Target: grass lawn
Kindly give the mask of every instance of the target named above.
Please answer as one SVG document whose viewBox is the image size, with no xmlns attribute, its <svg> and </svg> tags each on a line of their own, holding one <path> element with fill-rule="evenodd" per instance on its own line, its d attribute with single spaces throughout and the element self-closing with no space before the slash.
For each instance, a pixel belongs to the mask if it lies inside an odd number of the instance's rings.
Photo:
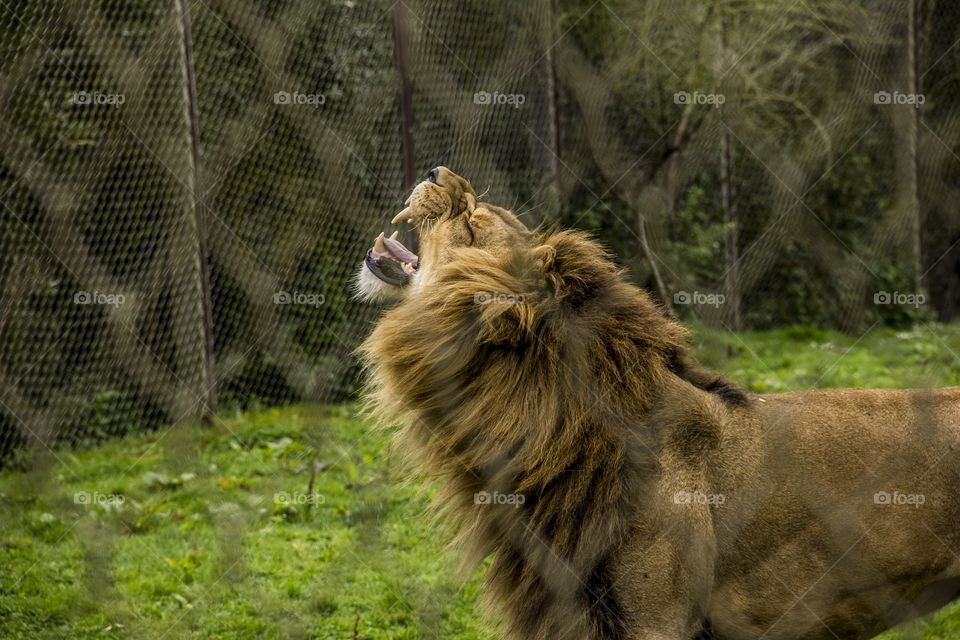
<svg viewBox="0 0 960 640">
<path fill-rule="evenodd" d="M 450 534 L 431 523 L 425 513 L 426 498 L 415 485 L 405 485 L 383 434 L 371 432 L 350 407 L 297 406 L 226 415 L 211 429 L 190 425 L 106 443 L 88 450 L 63 450 L 37 458 L 32 472 L 0 472 L 0 638 L 337 638 L 432 638 L 466 640 L 499 637 L 495 629 L 479 622 L 480 572 L 464 581 L 455 575 L 455 556 L 443 547 Z M 915 387 L 960 385 L 960 326 L 924 326 L 909 332 L 880 331 L 860 339 L 805 328 L 741 335 L 701 330 L 698 336 L 701 358 L 753 390 L 774 391 L 828 386 Z M 884 640 L 960 638 L 960 606 L 955 606 Z"/>
</svg>

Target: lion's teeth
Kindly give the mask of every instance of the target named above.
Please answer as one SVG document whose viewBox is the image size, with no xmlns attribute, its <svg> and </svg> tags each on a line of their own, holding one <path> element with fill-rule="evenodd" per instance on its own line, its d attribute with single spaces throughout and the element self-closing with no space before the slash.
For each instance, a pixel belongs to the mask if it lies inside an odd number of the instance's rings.
<svg viewBox="0 0 960 640">
<path fill-rule="evenodd" d="M 392 219 L 391 223 L 395 224 L 402 221 L 413 222 L 412 208 L 408 206 L 399 213 Z"/>
</svg>

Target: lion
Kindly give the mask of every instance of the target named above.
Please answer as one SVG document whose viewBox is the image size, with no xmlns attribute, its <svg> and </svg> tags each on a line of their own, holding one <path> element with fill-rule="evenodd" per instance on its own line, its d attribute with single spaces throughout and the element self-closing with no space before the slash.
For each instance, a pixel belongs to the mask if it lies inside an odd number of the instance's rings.
<svg viewBox="0 0 960 640">
<path fill-rule="evenodd" d="M 686 328 L 629 281 L 610 255 L 584 232 L 556 229 L 530 230 L 508 210 L 480 200 L 467 180 L 440 166 L 417 186 L 394 223 L 410 222 L 419 233 L 419 253 L 381 233 L 356 277 L 359 296 L 388 305 L 359 351 L 367 373 L 367 400 L 382 424 L 398 427 L 399 446 L 440 486 L 435 505 L 458 532 L 455 541 L 468 568 L 491 555 L 485 590 L 509 637 L 527 640 L 863 639 L 939 608 L 960 594 L 960 390 L 831 390 L 761 395 L 750 393 L 696 363 Z"/>
</svg>

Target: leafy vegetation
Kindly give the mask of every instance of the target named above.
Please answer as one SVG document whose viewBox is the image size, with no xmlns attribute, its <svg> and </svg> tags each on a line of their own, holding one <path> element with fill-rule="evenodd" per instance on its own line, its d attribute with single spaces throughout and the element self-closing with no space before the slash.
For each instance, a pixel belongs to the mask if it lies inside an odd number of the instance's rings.
<svg viewBox="0 0 960 640">
<path fill-rule="evenodd" d="M 455 554 L 443 548 L 450 534 L 424 517 L 428 493 L 404 482 L 384 433 L 373 431 L 349 405 L 332 407 L 300 406 L 253 410 L 222 417 L 212 428 L 190 425 L 129 436 L 87 449 L 61 449 L 35 458 L 32 472 L 6 470 L 0 477 L 0 638 L 152 638 L 493 639 L 498 632 L 480 621 L 480 574 L 457 578 Z M 774 391 L 826 386 L 904 387 L 960 384 L 960 326 L 923 325 L 910 331 L 879 330 L 861 339 L 806 327 L 737 335 L 703 329 L 697 332 L 703 359 L 756 391 Z M 960 607 L 951 607 L 902 633 L 884 636 L 884 640 L 944 640 L 960 636 Z"/>
</svg>

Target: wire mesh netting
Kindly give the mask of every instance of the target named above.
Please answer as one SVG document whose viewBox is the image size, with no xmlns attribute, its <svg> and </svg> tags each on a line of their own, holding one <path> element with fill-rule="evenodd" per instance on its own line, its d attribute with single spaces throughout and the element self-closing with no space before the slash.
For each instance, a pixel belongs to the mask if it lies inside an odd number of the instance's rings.
<svg viewBox="0 0 960 640">
<path fill-rule="evenodd" d="M 355 380 L 352 352 L 371 312 L 351 301 L 347 281 L 386 213 L 396 209 L 404 196 L 393 28 L 397 8 L 368 3 L 199 4 L 189 7 L 177 2 L 31 3 L 7 4 L 2 15 L 5 144 L 1 187 L 4 193 L 3 435 L 3 450 L 31 439 L 49 445 L 61 440 L 81 441 L 195 417 L 210 406 L 207 389 L 215 386 L 220 404 L 275 403 L 303 398 L 324 401 L 346 398 Z M 489 20 L 503 19 L 500 7 L 439 5 L 404 14 L 417 36 L 409 45 L 409 64 L 425 81 L 416 85 L 418 167 L 439 159 L 470 158 L 471 175 L 523 191 L 530 173 L 519 123 L 538 122 L 519 108 L 487 117 L 460 89 L 481 80 L 431 32 L 441 30 L 449 40 L 467 44 Z M 522 36 L 535 11 L 517 4 L 499 41 L 460 54 L 484 72 L 483 82 L 505 88 L 518 67 L 532 63 L 536 49 Z M 196 164 L 191 140 L 198 123 L 200 162 Z M 189 90 L 195 76 L 195 105 Z"/>
<path fill-rule="evenodd" d="M 370 241 L 400 206 L 414 177 L 441 163 L 470 178 L 486 199 L 522 212 L 528 222 L 582 226 L 599 236 L 643 284 L 685 316 L 736 329 L 807 322 L 860 331 L 878 323 L 955 315 L 958 296 L 957 146 L 960 141 L 957 68 L 960 9 L 948 2 L 559 2 L 248 2 L 164 0 L 113 2 L 7 0 L 0 10 L 2 265 L 0 450 L 86 441 L 196 418 L 222 407 L 349 399 L 356 385 L 355 347 L 376 312 L 351 300 L 349 281 Z M 883 304 L 883 295 L 924 295 L 927 305 Z"/>
<path fill-rule="evenodd" d="M 247 618 L 244 638 L 269 628 L 293 637 L 375 637 L 443 637 L 448 628 L 474 628 L 474 589 L 447 582 L 448 565 L 413 552 L 437 554 L 433 532 L 409 514 L 422 504 L 392 488 L 393 461 L 344 402 L 355 399 L 360 371 L 354 351 L 381 310 L 354 300 L 351 281 L 367 250 L 427 170 L 443 164 L 469 179 L 483 199 L 515 210 L 529 225 L 583 227 L 603 242 L 636 282 L 704 334 L 798 325 L 839 329 L 858 341 L 877 326 L 932 328 L 957 316 L 960 294 L 960 4 L 946 0 L 321 0 L 0 0 L 0 465 L 26 469 L 0 488 L 0 509 L 20 517 L 0 547 L 13 581 L 0 585 L 0 615 L 27 629 L 41 616 L 17 601 L 48 597 L 36 584 L 60 579 L 81 593 L 40 621 L 54 630 L 94 619 L 100 633 L 160 631 L 232 638 L 234 619 Z M 855 456 L 863 476 L 830 484 L 791 457 L 799 447 L 787 430 L 770 435 L 771 467 L 785 472 L 746 497 L 732 486 L 728 543 L 746 548 L 755 523 L 782 506 L 784 483 L 798 486 L 782 513 L 808 513 L 824 546 L 844 550 L 821 589 L 852 568 L 860 541 L 904 537 L 899 521 L 877 510 L 923 494 L 875 493 L 876 482 L 916 481 L 916 470 L 954 483 L 947 450 L 931 452 L 926 439 L 896 441 L 897 455 L 866 465 L 852 433 L 819 432 L 824 461 Z M 855 567 L 882 591 L 931 570 L 955 535 L 955 509 L 911 543 L 934 550 L 901 564 L 869 558 Z M 960 368 L 928 354 L 951 344 L 931 330 L 936 343 L 895 336 L 918 356 L 915 377 L 885 377 L 875 386 L 925 386 L 932 367 L 955 382 Z M 747 557 L 747 573 L 785 602 L 804 601 L 772 575 L 793 562 L 789 541 L 764 558 Z M 159 429 L 148 445 L 131 438 L 108 444 L 83 465 L 57 448 Z M 808 367 L 788 360 L 790 379 L 818 386 L 848 352 Z M 910 398 L 924 439 L 940 428 L 922 391 Z M 878 597 L 858 609 L 893 625 L 900 614 Z M 607 389 L 584 371 L 569 373 L 599 405 Z M 802 628 L 803 607 L 792 606 L 767 631 Z M 255 410 L 231 417 L 231 409 L 297 404 L 278 419 Z M 750 351 L 774 389 L 788 388 L 778 370 Z M 229 431 L 169 428 L 207 418 Z M 339 465 L 342 477 L 320 490 L 324 469 Z M 951 494 L 935 487 L 930 506 L 943 509 Z M 715 544 L 699 530 L 688 548 Z M 825 338 L 810 351 L 841 352 Z M 113 450 L 140 457 L 113 464 Z"/>
</svg>

